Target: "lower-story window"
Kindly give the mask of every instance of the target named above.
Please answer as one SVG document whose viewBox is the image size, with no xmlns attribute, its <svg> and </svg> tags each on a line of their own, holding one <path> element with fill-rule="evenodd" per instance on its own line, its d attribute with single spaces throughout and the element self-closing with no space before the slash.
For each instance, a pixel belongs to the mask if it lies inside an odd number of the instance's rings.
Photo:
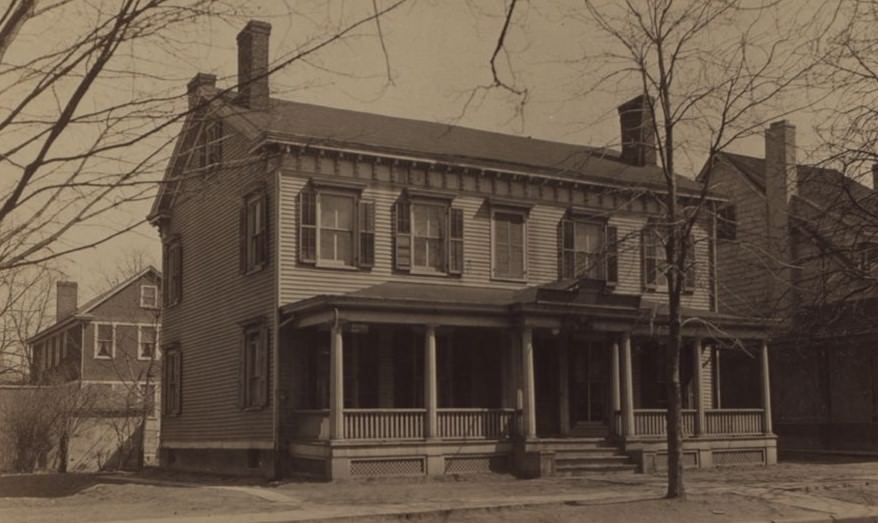
<svg viewBox="0 0 878 523">
<path fill-rule="evenodd" d="M 241 352 L 241 375 L 239 395 L 240 407 L 244 409 L 257 409 L 265 407 L 268 403 L 268 330 L 262 322 L 245 327 Z"/>
<path fill-rule="evenodd" d="M 182 354 L 178 346 L 163 347 L 164 358 L 163 359 L 163 374 L 162 389 L 164 393 L 163 398 L 162 413 L 166 416 L 176 416 L 181 413 L 182 401 Z"/>
</svg>

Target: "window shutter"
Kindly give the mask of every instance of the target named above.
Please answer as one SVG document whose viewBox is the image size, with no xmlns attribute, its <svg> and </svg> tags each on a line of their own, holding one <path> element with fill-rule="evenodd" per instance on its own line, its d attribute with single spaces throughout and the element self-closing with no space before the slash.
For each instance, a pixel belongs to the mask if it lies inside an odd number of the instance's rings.
<svg viewBox="0 0 878 523">
<path fill-rule="evenodd" d="M 247 341 L 246 330 L 241 336 L 240 340 L 239 359 L 238 392 L 238 408 L 242 410 L 248 405 L 247 398 L 247 353 Z"/>
<path fill-rule="evenodd" d="M 689 292 L 693 292 L 696 287 L 696 266 L 695 251 L 694 238 L 690 235 L 687 243 L 686 256 L 687 264 L 684 279 L 684 291 Z"/>
<path fill-rule="evenodd" d="M 263 382 L 260 391 L 261 397 L 258 405 L 263 408 L 269 405 L 270 389 L 270 357 L 271 337 L 269 328 L 266 326 L 262 328 L 261 344 L 260 348 L 261 356 L 260 362 L 262 366 L 260 370 L 263 378 Z"/>
<path fill-rule="evenodd" d="M 169 400 L 169 389 L 168 385 L 170 384 L 169 375 L 169 368 L 173 361 L 172 353 L 168 353 L 162 362 L 161 375 L 161 383 L 166 386 L 161 387 L 161 404 L 162 412 L 166 415 L 170 415 Z"/>
<path fill-rule="evenodd" d="M 262 194 L 261 199 L 263 216 L 262 217 L 262 235 L 259 244 L 260 253 L 259 254 L 258 264 L 264 267 L 268 265 L 270 257 L 269 249 L 271 244 L 270 235 L 271 228 L 270 227 L 271 221 L 270 219 L 271 215 L 269 206 L 270 202 L 267 192 Z"/>
<path fill-rule="evenodd" d="M 447 259 L 448 273 L 459 275 L 463 273 L 463 266 L 464 244 L 463 231 L 464 227 L 463 218 L 463 210 L 456 208 L 449 208 L 448 222 L 449 236 L 448 261 Z"/>
<path fill-rule="evenodd" d="M 182 244 L 178 242 L 174 250 L 174 257 L 175 259 L 174 270 L 176 274 L 174 303 L 179 303 L 182 299 L 182 295 L 183 285 L 182 281 L 183 277 L 182 254 L 183 249 Z"/>
<path fill-rule="evenodd" d="M 618 282 L 618 234 L 616 226 L 607 226 L 605 230 L 606 237 L 605 240 L 606 248 L 605 267 L 606 285 L 610 287 L 615 287 Z"/>
<path fill-rule="evenodd" d="M 575 277 L 575 263 L 574 240 L 574 225 L 573 221 L 566 219 L 562 219 L 559 225 L 558 245 L 559 253 L 559 279 L 571 279 Z"/>
<path fill-rule="evenodd" d="M 162 269 L 164 275 L 170 276 L 170 266 L 169 245 L 165 243 L 162 250 Z M 169 278 L 162 278 L 162 303 L 165 307 L 169 305 Z"/>
<path fill-rule="evenodd" d="M 411 206 L 410 202 L 403 200 L 398 200 L 394 206 L 394 228 L 395 266 L 397 270 L 409 271 L 411 267 L 412 246 L 411 227 Z"/>
<path fill-rule="evenodd" d="M 375 208 L 374 203 L 369 201 L 360 201 L 358 204 L 358 224 L 359 228 L 358 239 L 358 265 L 365 268 L 374 267 L 375 220 L 374 216 Z"/>
<path fill-rule="evenodd" d="M 299 260 L 303 263 L 316 263 L 317 241 L 317 223 L 316 194 L 313 190 L 305 188 L 299 193 Z"/>
<path fill-rule="evenodd" d="M 173 409 L 174 415 L 180 415 L 182 411 L 183 382 L 182 377 L 182 352 L 178 350 L 175 353 L 175 363 L 174 367 L 176 378 L 176 393 L 174 397 L 174 402 Z"/>
<path fill-rule="evenodd" d="M 247 270 L 247 205 L 245 201 L 240 208 L 239 215 L 239 272 L 244 274 Z"/>
<path fill-rule="evenodd" d="M 656 285 L 656 266 L 655 253 L 656 255 L 655 234 L 652 225 L 648 225 L 641 230 L 641 262 L 643 286 L 647 289 L 655 289 Z"/>
</svg>

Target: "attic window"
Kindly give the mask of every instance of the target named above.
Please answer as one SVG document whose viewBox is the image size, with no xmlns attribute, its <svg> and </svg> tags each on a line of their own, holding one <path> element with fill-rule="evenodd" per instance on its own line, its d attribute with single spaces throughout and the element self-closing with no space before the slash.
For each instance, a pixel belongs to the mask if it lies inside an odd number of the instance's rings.
<svg viewBox="0 0 878 523">
<path fill-rule="evenodd" d="M 154 309 L 158 307 L 158 288 L 154 285 L 142 285 L 140 288 L 141 292 L 140 297 L 140 307 L 148 309 Z"/>
<path fill-rule="evenodd" d="M 215 168 L 222 162 L 222 121 L 215 119 L 207 119 L 204 123 L 196 148 L 197 158 L 198 159 L 197 166 L 200 168 Z"/>
</svg>

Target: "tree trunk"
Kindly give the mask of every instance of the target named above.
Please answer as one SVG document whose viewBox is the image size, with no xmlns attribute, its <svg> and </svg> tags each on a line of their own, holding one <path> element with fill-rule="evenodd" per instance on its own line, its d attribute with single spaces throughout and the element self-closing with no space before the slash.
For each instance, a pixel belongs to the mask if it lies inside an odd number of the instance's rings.
<svg viewBox="0 0 878 523">
<path fill-rule="evenodd" d="M 667 424 L 668 470 L 667 498 L 681 498 L 685 496 L 685 490 L 683 478 L 683 447 L 682 398 L 680 380 L 680 356 L 682 347 L 680 297 L 677 281 L 668 281 L 671 288 L 669 299 L 669 334 L 666 358 L 667 406 L 666 420 Z"/>
<path fill-rule="evenodd" d="M 59 439 L 58 458 L 58 467 L 57 471 L 60 473 L 66 473 L 67 471 L 68 452 L 69 442 L 68 434 L 66 432 L 61 434 Z"/>
</svg>

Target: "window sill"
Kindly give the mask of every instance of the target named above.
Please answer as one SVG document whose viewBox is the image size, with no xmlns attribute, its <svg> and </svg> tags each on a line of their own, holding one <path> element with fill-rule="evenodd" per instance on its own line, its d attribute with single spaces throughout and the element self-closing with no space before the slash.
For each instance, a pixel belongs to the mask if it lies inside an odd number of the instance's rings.
<svg viewBox="0 0 878 523">
<path fill-rule="evenodd" d="M 448 277 L 450 273 L 440 271 L 423 268 L 417 268 L 413 267 L 409 270 L 409 274 L 420 276 L 444 277 Z"/>
<path fill-rule="evenodd" d="M 349 271 L 358 271 L 364 269 L 354 265 L 350 265 L 339 263 L 335 263 L 323 261 L 324 262 L 318 261 L 317 263 L 311 264 L 314 267 L 320 269 L 338 270 Z"/>
<path fill-rule="evenodd" d="M 262 270 L 266 268 L 266 264 L 260 264 L 246 270 L 242 272 L 242 275 L 247 276 L 257 273 L 261 272 Z"/>
<path fill-rule="evenodd" d="M 244 407 L 240 410 L 243 412 L 257 412 L 265 410 L 265 407 L 261 406 L 251 406 L 247 407 Z"/>
<path fill-rule="evenodd" d="M 104 360 L 109 361 L 113 360 L 113 357 L 109 356 L 101 356 L 95 355 L 93 359 L 98 360 Z"/>
<path fill-rule="evenodd" d="M 527 276 L 521 277 L 521 278 L 509 276 L 492 276 L 491 279 L 493 281 L 503 282 L 516 283 L 526 284 L 528 281 Z"/>
</svg>

